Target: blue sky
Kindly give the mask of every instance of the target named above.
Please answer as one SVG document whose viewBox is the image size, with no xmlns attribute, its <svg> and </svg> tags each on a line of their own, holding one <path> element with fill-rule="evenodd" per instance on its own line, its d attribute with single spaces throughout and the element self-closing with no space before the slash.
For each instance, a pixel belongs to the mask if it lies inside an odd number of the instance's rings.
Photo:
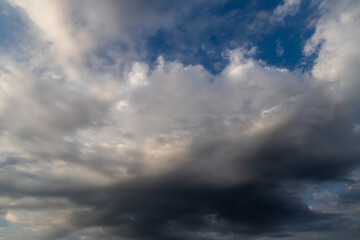
<svg viewBox="0 0 360 240">
<path fill-rule="evenodd" d="M 278 1 L 225 1 L 212 5 L 202 4 L 187 15 L 185 19 L 174 28 L 168 29 L 161 29 L 151 36 L 147 41 L 146 47 L 150 53 L 146 56 L 148 60 L 156 60 L 157 56 L 161 55 L 170 60 L 180 60 L 186 64 L 200 64 L 204 66 L 213 73 L 217 73 L 221 72 L 226 64 L 221 54 L 227 50 L 245 46 L 249 47 L 256 46 L 258 51 L 255 57 L 264 61 L 270 65 L 292 69 L 301 69 L 308 64 L 312 65 L 312 61 L 304 56 L 303 51 L 306 42 L 314 32 L 315 28 L 311 25 L 310 21 L 316 20 L 316 9 L 309 1 L 305 1 L 299 4 L 298 10 L 289 16 L 284 17 L 281 21 L 268 24 L 264 23 L 265 20 L 258 16 L 259 12 L 266 14 L 270 13 L 282 2 Z M 251 24 L 258 25 L 256 29 L 248 29 Z M 282 49 L 280 55 L 277 49 Z"/>
<path fill-rule="evenodd" d="M 212 240 L 243 239 L 262 240 L 355 239 L 359 234 L 360 199 L 359 164 L 360 117 L 359 113 L 360 65 L 360 6 L 357 0 L 294 0 L 264 1 L 203 0 L 195 1 L 139 0 L 107 1 L 85 0 L 0 0 L 0 240 L 120 240 Z"/>
</svg>

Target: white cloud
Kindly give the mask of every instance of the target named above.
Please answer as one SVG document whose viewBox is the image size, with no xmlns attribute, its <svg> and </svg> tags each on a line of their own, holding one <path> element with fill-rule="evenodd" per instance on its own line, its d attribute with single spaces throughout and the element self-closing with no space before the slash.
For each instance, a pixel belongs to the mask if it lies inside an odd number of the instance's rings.
<svg viewBox="0 0 360 240">
<path fill-rule="evenodd" d="M 273 13 L 273 16 L 276 21 L 281 21 L 287 16 L 292 16 L 296 14 L 299 10 L 301 4 L 301 0 L 284 0 L 283 4 L 277 6 Z"/>
<path fill-rule="evenodd" d="M 21 1 L 13 0 L 12 3 L 21 7 L 33 23 L 34 30 L 38 35 L 39 38 L 43 40 L 45 44 L 48 43 L 54 59 L 51 59 L 61 65 L 69 80 L 78 80 L 85 76 L 81 76 L 81 74 L 84 70 L 84 56 L 87 50 L 93 46 L 93 42 L 88 33 L 81 28 L 74 26 L 71 18 L 68 14 L 69 9 L 66 1 L 33 1 L 31 0 Z"/>
<path fill-rule="evenodd" d="M 358 56 L 360 52 L 358 45 L 360 37 L 360 31 L 357 24 L 360 20 L 360 10 L 357 1 L 325 1 L 322 5 L 323 11 L 326 12 L 316 25 L 316 30 L 314 34 L 305 46 L 304 51 L 308 55 L 317 51 L 318 46 L 320 43 L 320 49 L 312 71 L 314 78 L 320 81 L 331 83 L 330 90 L 340 99 L 350 99 L 353 103 L 357 101 L 360 88 L 359 79 L 360 71 L 356 66 L 360 64 Z"/>
</svg>

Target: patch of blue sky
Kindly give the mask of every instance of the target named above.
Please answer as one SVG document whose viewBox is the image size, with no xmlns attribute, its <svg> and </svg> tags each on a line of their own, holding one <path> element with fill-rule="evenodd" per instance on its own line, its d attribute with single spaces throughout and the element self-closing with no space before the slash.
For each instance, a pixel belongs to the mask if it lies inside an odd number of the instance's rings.
<svg viewBox="0 0 360 240">
<path fill-rule="evenodd" d="M 25 37 L 25 33 L 27 28 L 26 24 L 23 20 L 19 12 L 6 1 L 0 0 L 0 49 L 2 52 L 6 52 L 12 48 L 17 46 L 18 43 L 22 42 L 23 38 Z"/>
<path fill-rule="evenodd" d="M 260 51 L 258 57 L 268 63 L 268 64 L 287 68 L 292 70 L 297 69 L 307 70 L 311 69 L 317 56 L 316 57 L 316 52 L 310 56 L 305 56 L 303 50 L 307 40 L 312 36 L 315 30 L 311 23 L 319 17 L 316 4 L 315 6 L 309 1 L 303 1 L 298 12 L 292 16 L 286 16 L 283 21 L 273 27 L 273 30 L 266 34 L 255 36 L 259 39 L 254 40 Z"/>
<path fill-rule="evenodd" d="M 274 65 L 280 67 L 284 67 L 292 70 L 296 68 L 300 67 L 304 64 L 302 60 L 305 60 L 305 57 L 303 53 L 303 48 L 307 39 L 312 35 L 313 31 L 308 29 L 304 29 L 299 26 L 289 25 L 291 26 L 285 26 L 279 27 L 270 34 L 262 36 L 260 40 L 256 42 L 256 46 L 258 47 L 259 51 L 257 57 L 263 60 L 269 64 Z"/>
<path fill-rule="evenodd" d="M 4 216 L 0 216 L 0 228 L 8 228 L 10 226 L 10 222 L 6 220 Z"/>
<path fill-rule="evenodd" d="M 287 68 L 292 70 L 298 68 L 310 68 L 315 58 L 311 57 L 305 57 L 303 53 L 303 48 L 306 42 L 314 32 L 314 28 L 310 26 L 309 21 L 313 20 L 316 7 L 310 5 L 310 1 L 304 1 L 301 6 L 297 14 L 293 16 L 287 16 L 283 21 L 277 22 L 272 22 L 269 19 L 273 11 L 283 1 L 227 1 L 211 5 L 201 5 L 190 14 L 182 19 L 181 23 L 174 28 L 166 29 L 161 29 L 151 36 L 148 40 L 146 45 L 148 62 L 154 63 L 159 55 L 163 56 L 168 61 L 178 60 L 182 62 L 186 65 L 190 64 L 193 65 L 201 64 L 212 73 L 218 73 L 226 66 L 227 62 L 223 55 L 226 50 L 245 46 L 250 44 L 257 47 L 258 51 L 255 57 L 264 61 L 268 64 L 283 68 Z M 258 19 L 260 11 L 267 17 Z M 250 30 L 250 26 L 256 27 Z"/>
<path fill-rule="evenodd" d="M 243 1 L 235 0 L 228 0 L 230 1 L 226 1 L 223 5 L 222 8 L 216 8 L 224 12 L 228 11 L 232 11 L 234 9 L 239 9 L 248 8 L 256 10 L 271 10 L 277 7 L 278 5 L 282 3 L 282 0 L 275 0 L 271 1 L 265 0 L 241 0 Z"/>
<path fill-rule="evenodd" d="M 329 198 L 330 195 L 340 195 L 340 194 L 345 192 L 346 190 L 346 184 L 342 182 L 327 182 L 323 183 L 311 186 L 303 195 L 302 197 L 305 202 L 308 206 L 315 206 L 325 202 L 331 201 L 334 200 Z M 322 194 L 324 195 L 321 199 L 315 197 L 315 194 L 319 194 L 318 195 Z M 329 193 L 331 194 L 323 194 L 324 193 Z"/>
<path fill-rule="evenodd" d="M 238 34 L 246 30 L 246 22 L 250 22 L 249 13 L 255 13 L 251 11 L 246 11 L 250 1 L 237 1 L 238 3 L 234 4 L 234 0 L 215 4 L 204 4 L 199 6 L 181 20 L 179 24 L 174 28 L 168 29 L 161 29 L 148 39 L 146 48 L 148 52 L 147 59 L 149 62 L 156 60 L 159 55 L 163 56 L 168 61 L 178 60 L 182 62 L 186 65 L 190 64 L 195 65 L 200 64 L 212 72 L 219 72 L 226 63 L 223 58 L 222 54 L 225 49 L 229 49 L 241 46 L 246 40 L 245 34 Z"/>
</svg>

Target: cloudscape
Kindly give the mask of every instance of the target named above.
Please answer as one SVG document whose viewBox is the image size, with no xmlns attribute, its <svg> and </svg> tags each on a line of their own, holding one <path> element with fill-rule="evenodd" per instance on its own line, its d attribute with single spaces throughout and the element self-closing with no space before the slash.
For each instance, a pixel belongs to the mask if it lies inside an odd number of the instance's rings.
<svg viewBox="0 0 360 240">
<path fill-rule="evenodd" d="M 196 0 L 105 0 L 0 0 L 0 240 L 276 240 L 313 240 L 360 239 L 360 2 L 356 0 Z"/>
</svg>

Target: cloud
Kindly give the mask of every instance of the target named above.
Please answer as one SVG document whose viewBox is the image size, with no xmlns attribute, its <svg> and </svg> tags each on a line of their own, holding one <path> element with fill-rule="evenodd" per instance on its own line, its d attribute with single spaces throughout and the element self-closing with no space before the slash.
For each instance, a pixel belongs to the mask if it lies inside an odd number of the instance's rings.
<svg viewBox="0 0 360 240">
<path fill-rule="evenodd" d="M 142 42 L 161 28 L 170 29 L 181 22 L 181 18 L 194 9 L 194 5 L 156 1 L 150 5 L 147 1 L 101 2 L 91 1 L 85 5 L 83 1 L 37 3 L 30 1 L 11 1 L 28 21 L 31 32 L 28 40 L 32 47 L 0 56 L 0 214 L 12 227 L 0 230 L 8 239 L 170 239 L 226 239 L 246 237 L 252 239 L 303 239 L 313 233 L 320 238 L 343 235 L 346 230 L 355 235 L 358 224 L 348 210 L 358 203 L 358 182 L 348 176 L 359 166 L 359 134 L 354 130 L 359 122 L 357 90 L 359 86 L 357 43 L 360 37 L 355 23 L 359 16 L 359 8 L 355 1 L 347 4 L 327 1 L 320 4 L 324 11 L 316 24 L 315 32 L 304 48 L 306 55 L 317 54 L 312 71 L 305 72 L 272 66 L 256 58 L 257 48 L 241 47 L 223 52 L 225 67 L 216 75 L 200 64 L 188 65 L 178 60 L 170 61 L 159 56 L 155 64 L 141 60 Z M 326 181 L 347 182 L 351 189 L 332 198 L 336 210 L 329 212 L 309 205 L 303 198 L 304 191 Z M 274 9 L 274 14 L 282 19 L 299 11 L 300 1 L 286 1 Z M 115 49 L 112 41 L 130 46 L 130 53 L 123 49 Z M 312 194 L 317 201 L 333 193 L 324 192 Z M 112 53 L 113 64 L 105 64 L 104 53 Z M 24 53 L 24 58 L 20 62 L 14 55 Z"/>
<path fill-rule="evenodd" d="M 98 55 L 99 51 L 106 56 L 123 63 L 130 58 L 137 58 L 137 52 L 136 48 L 142 43 L 141 39 L 151 35 L 159 29 L 173 26 L 180 17 L 195 6 L 201 3 L 201 1 L 195 4 L 189 2 L 184 4 L 177 2 L 170 3 L 166 1 L 161 0 L 150 3 L 142 0 L 116 2 L 118 1 L 109 1 L 102 3 L 95 1 L 85 1 L 80 0 L 72 1 L 52 1 L 44 3 L 31 0 L 22 1 L 10 0 L 9 2 L 15 6 L 21 8 L 26 18 L 28 18 L 30 26 L 43 45 L 48 46 L 49 50 L 53 56 L 53 61 L 59 64 L 69 80 L 74 81 L 80 81 L 83 79 L 91 78 L 91 73 L 87 67 L 90 64 L 95 71 L 103 67 L 104 62 L 99 62 Z M 129 51 L 126 53 L 115 49 L 110 52 L 102 52 L 104 46 L 111 45 L 117 42 Z"/>
<path fill-rule="evenodd" d="M 292 16 L 296 14 L 299 10 L 301 4 L 301 0 L 284 0 L 283 4 L 280 5 L 276 7 L 273 13 L 274 19 L 275 17 L 276 21 L 281 21 L 287 16 Z"/>
<path fill-rule="evenodd" d="M 284 48 L 281 43 L 281 41 L 277 40 L 276 49 L 276 53 L 279 57 L 283 55 L 284 53 Z"/>
</svg>

